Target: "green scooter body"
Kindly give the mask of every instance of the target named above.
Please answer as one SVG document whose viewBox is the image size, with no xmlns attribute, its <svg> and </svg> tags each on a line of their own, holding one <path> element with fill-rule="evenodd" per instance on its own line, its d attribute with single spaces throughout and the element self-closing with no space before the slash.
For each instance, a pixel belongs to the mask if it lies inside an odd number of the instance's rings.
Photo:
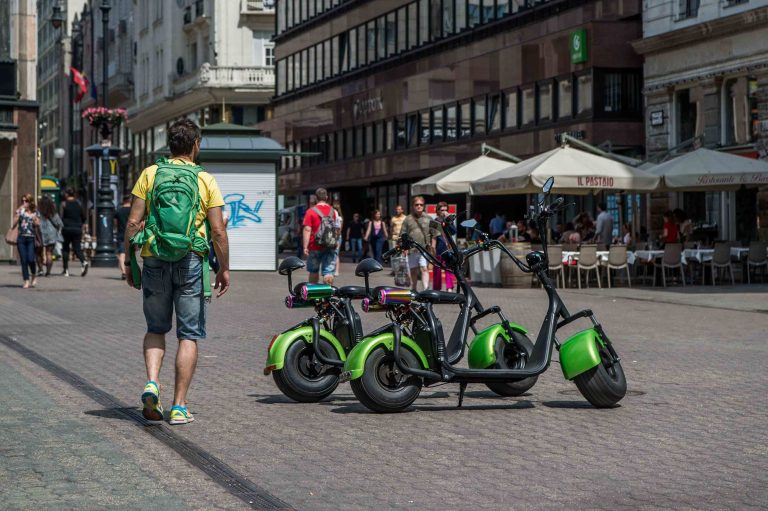
<svg viewBox="0 0 768 511">
<path fill-rule="evenodd" d="M 383 346 L 391 352 L 394 348 L 394 335 L 390 332 L 383 332 L 376 335 L 364 338 L 351 350 L 345 361 L 344 370 L 350 374 L 349 380 L 353 380 L 361 377 L 364 371 L 366 360 L 373 350 L 379 346 Z M 429 369 L 428 359 L 424 352 L 417 342 L 403 334 L 401 337 L 401 345 L 414 353 L 422 364 L 422 368 Z"/>
<path fill-rule="evenodd" d="M 468 352 L 468 367 L 474 369 L 483 369 L 488 368 L 495 364 L 497 359 L 496 353 L 494 348 L 497 337 L 500 336 L 507 342 L 512 342 L 511 338 L 504 327 L 501 323 L 496 323 L 479 332 L 474 338 L 470 344 Z M 513 330 L 522 334 L 527 334 L 528 330 L 520 325 L 510 322 L 510 326 Z"/>
<path fill-rule="evenodd" d="M 577 376 L 595 367 L 601 363 L 599 348 L 605 345 L 595 328 L 590 328 L 579 332 L 571 336 L 561 346 L 559 352 L 560 363 L 565 379 L 572 380 Z"/>
<path fill-rule="evenodd" d="M 309 326 L 301 326 L 278 335 L 272 343 L 268 353 L 266 368 L 264 370 L 264 374 L 267 375 L 274 370 L 279 370 L 283 368 L 285 356 L 288 349 L 294 342 L 299 342 L 312 343 L 312 328 Z M 346 353 L 340 341 L 330 332 L 321 328 L 320 331 L 320 336 L 326 340 L 333 346 L 337 353 L 339 360 L 346 361 Z"/>
</svg>

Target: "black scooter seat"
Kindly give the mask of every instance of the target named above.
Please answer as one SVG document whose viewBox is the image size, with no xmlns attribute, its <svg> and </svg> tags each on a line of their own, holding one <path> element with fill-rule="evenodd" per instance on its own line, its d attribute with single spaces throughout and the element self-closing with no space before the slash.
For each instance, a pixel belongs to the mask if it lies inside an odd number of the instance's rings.
<svg viewBox="0 0 768 511">
<path fill-rule="evenodd" d="M 428 302 L 434 304 L 464 304 L 466 301 L 466 297 L 462 294 L 433 290 L 424 290 L 416 294 L 416 301 Z"/>
<path fill-rule="evenodd" d="M 357 286 L 352 285 L 348 286 L 339 287 L 337 291 L 337 295 L 343 298 L 356 299 L 361 299 L 367 297 L 366 288 L 363 286 Z"/>
</svg>

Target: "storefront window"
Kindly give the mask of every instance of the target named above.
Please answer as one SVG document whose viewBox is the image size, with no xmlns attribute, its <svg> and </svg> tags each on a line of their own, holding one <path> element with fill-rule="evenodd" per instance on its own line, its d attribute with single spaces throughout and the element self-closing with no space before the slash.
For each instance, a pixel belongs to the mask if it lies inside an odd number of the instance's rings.
<svg viewBox="0 0 768 511">
<path fill-rule="evenodd" d="M 465 101 L 460 104 L 460 115 L 459 113 L 460 131 L 459 136 L 462 138 L 471 136 L 472 121 L 471 116 L 471 101 Z"/>
<path fill-rule="evenodd" d="M 412 2 L 407 6 L 408 12 L 407 23 L 408 25 L 407 29 L 408 31 L 407 48 L 410 49 L 417 46 L 418 36 L 418 7 L 416 2 Z"/>
<path fill-rule="evenodd" d="M 501 130 L 501 95 L 494 95 L 489 97 L 488 101 L 487 124 L 489 133 Z"/>
<path fill-rule="evenodd" d="M 432 138 L 433 142 L 439 142 L 443 141 L 444 137 L 445 130 L 444 126 L 443 107 L 438 107 L 432 110 L 432 121 L 433 125 L 432 130 Z"/>
<path fill-rule="evenodd" d="M 420 132 L 421 130 L 420 143 L 422 145 L 428 145 L 431 141 L 431 118 L 430 111 L 424 111 L 421 114 Z"/>
<path fill-rule="evenodd" d="M 407 37 L 407 14 L 406 7 L 401 7 L 397 12 L 397 51 L 398 53 L 406 49 Z"/>
<path fill-rule="evenodd" d="M 567 118 L 572 116 L 572 82 L 570 77 L 558 80 L 558 113 L 557 111 L 558 118 Z"/>
<path fill-rule="evenodd" d="M 591 74 L 586 74 L 578 77 L 577 80 L 577 105 L 576 107 L 577 115 L 589 112 L 592 110 L 593 99 L 592 90 L 592 78 Z"/>
<path fill-rule="evenodd" d="M 457 136 L 457 106 L 453 104 L 446 107 L 445 124 L 445 139 L 449 141 L 456 140 Z"/>
<path fill-rule="evenodd" d="M 533 124 L 535 120 L 535 89 L 531 87 L 522 90 L 522 108 L 521 117 L 523 126 Z"/>
<path fill-rule="evenodd" d="M 486 108 L 485 97 L 478 97 L 473 100 L 474 113 L 473 116 L 473 135 L 481 135 L 485 134 L 486 128 Z"/>
<path fill-rule="evenodd" d="M 538 103 L 538 121 L 541 122 L 552 121 L 552 91 L 553 87 L 551 82 L 548 82 L 538 85 L 538 95 L 537 99 Z"/>
<path fill-rule="evenodd" d="M 510 90 L 504 94 L 505 106 L 505 127 L 515 129 L 519 127 L 518 114 L 518 94 L 517 90 Z"/>
</svg>

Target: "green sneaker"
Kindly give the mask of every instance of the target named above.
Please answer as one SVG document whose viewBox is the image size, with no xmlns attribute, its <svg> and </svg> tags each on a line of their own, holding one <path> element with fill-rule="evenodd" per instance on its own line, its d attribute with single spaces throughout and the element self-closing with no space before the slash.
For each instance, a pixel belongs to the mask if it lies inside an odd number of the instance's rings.
<svg viewBox="0 0 768 511">
<path fill-rule="evenodd" d="M 188 410 L 186 406 L 181 406 L 177 405 L 172 407 L 170 414 L 169 424 L 174 425 L 186 424 L 190 423 L 194 421 L 194 417 Z"/>
<path fill-rule="evenodd" d="M 143 409 L 142 413 L 144 418 L 151 423 L 161 423 L 163 420 L 163 408 L 159 400 L 159 387 L 157 383 L 153 381 L 148 381 L 144 389 L 141 399 L 143 405 Z"/>
</svg>

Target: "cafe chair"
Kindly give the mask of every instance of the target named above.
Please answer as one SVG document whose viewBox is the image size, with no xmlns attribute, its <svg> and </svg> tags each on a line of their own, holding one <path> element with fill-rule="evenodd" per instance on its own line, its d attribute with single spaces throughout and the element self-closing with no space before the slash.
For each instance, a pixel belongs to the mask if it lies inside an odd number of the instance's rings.
<svg viewBox="0 0 768 511">
<path fill-rule="evenodd" d="M 664 248 L 664 252 L 660 264 L 656 264 L 654 267 L 654 286 L 656 282 L 656 274 L 659 267 L 661 267 L 663 287 L 666 287 L 666 269 L 679 269 L 682 285 L 685 286 L 685 278 L 682 261 L 682 244 L 678 243 L 667 243 Z"/>
<path fill-rule="evenodd" d="M 565 288 L 565 277 L 563 261 L 563 248 L 559 245 L 554 245 L 549 247 L 548 252 L 549 263 L 548 268 L 550 275 L 557 272 L 555 279 L 556 285 L 558 281 L 562 282 L 562 287 Z"/>
<path fill-rule="evenodd" d="M 578 288 L 581 289 L 581 272 L 586 270 L 586 279 L 585 284 L 588 289 L 589 285 L 589 275 L 591 270 L 595 270 L 599 289 L 601 287 L 600 274 L 597 253 L 597 245 L 593 244 L 588 245 L 581 245 L 579 253 L 579 258 L 576 266 L 577 274 Z"/>
<path fill-rule="evenodd" d="M 749 247 L 749 251 L 747 259 L 747 282 L 751 284 L 751 272 L 752 268 L 756 269 L 761 268 L 764 282 L 765 276 L 768 271 L 768 257 L 766 253 L 766 242 L 755 241 L 750 243 Z"/>
<path fill-rule="evenodd" d="M 611 288 L 611 270 L 615 270 L 626 269 L 628 287 L 631 288 L 631 279 L 628 261 L 627 258 L 627 247 L 623 245 L 614 245 L 609 248 L 608 260 L 606 264 L 606 269 L 608 288 Z"/>
<path fill-rule="evenodd" d="M 731 261 L 730 247 L 730 243 L 723 242 L 715 243 L 713 256 L 711 262 L 712 285 L 714 286 L 716 277 L 718 273 L 726 267 L 731 279 L 731 285 L 735 285 L 734 276 L 733 265 Z M 722 271 L 723 276 L 724 278 L 726 272 Z M 702 275 L 702 281 L 704 281 L 704 275 Z"/>
</svg>

